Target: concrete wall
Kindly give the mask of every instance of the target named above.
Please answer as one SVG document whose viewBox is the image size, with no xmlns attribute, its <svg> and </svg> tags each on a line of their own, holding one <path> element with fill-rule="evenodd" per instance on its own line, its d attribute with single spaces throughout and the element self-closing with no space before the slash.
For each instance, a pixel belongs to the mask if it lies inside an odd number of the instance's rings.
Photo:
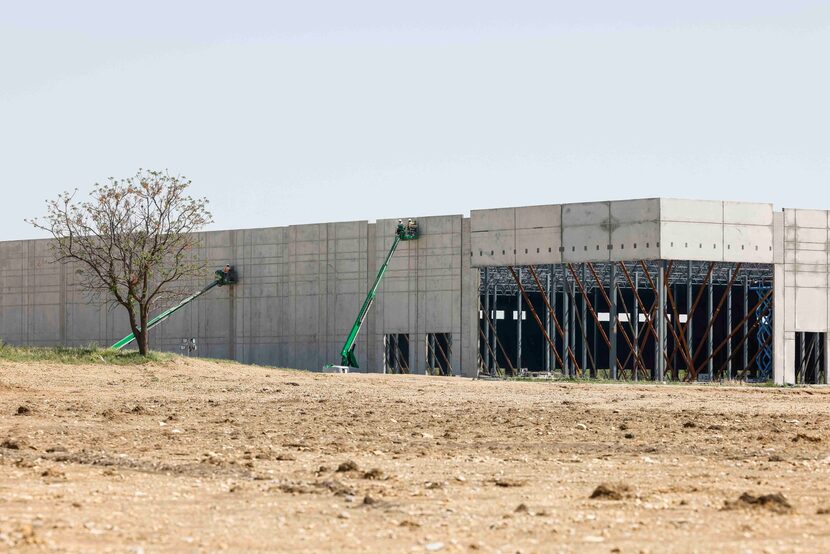
<svg viewBox="0 0 830 554">
<path fill-rule="evenodd" d="M 340 330 L 351 325 L 348 314 L 353 318 L 368 289 L 368 222 L 358 221 L 276 228 L 210 232 L 200 234 L 200 256 L 208 262 L 209 269 L 218 268 L 227 263 L 234 264 L 240 279 L 239 285 L 214 289 L 176 314 L 151 332 L 152 346 L 161 350 L 178 351 L 184 338 L 195 337 L 199 348 L 197 355 L 238 360 L 243 362 L 313 369 L 336 360 L 333 356 L 339 350 Z M 198 290 L 210 277 L 209 273 L 205 278 L 192 280 L 189 284 L 190 290 Z M 362 337 L 358 347 L 366 348 L 366 338 Z"/>
<path fill-rule="evenodd" d="M 198 290 L 212 278 L 212 270 L 233 263 L 241 280 L 237 286 L 215 288 L 151 331 L 153 349 L 179 352 L 183 339 L 196 338 L 199 356 L 233 359 L 243 362 L 312 369 L 340 360 L 339 351 L 391 243 L 396 221 L 388 220 L 373 224 L 363 221 L 199 233 L 198 255 L 209 264 L 205 277 L 185 284 L 188 290 Z M 383 333 L 408 332 L 418 345 L 425 344 L 426 332 L 452 332 L 453 366 L 458 373 L 475 374 L 476 344 L 469 339 L 477 321 L 463 315 L 462 309 L 477 301 L 477 276 L 469 264 L 469 223 L 459 215 L 421 219 L 422 239 L 401 244 L 373 310 L 355 348 L 364 370 L 382 371 Z M 78 286 L 77 266 L 50 263 L 49 240 L 0 242 L 0 339 L 12 344 L 53 345 L 111 344 L 130 332 L 121 307 L 110 308 L 89 298 Z M 420 348 L 412 348 L 411 368 L 423 372 L 426 363 Z"/>
<path fill-rule="evenodd" d="M 0 339 L 11 344 L 48 345 L 60 344 L 75 345 L 104 342 L 121 332 L 121 337 L 129 332 L 126 321 L 102 303 L 90 302 L 78 289 L 78 266 L 53 263 L 48 241 L 42 240 L 0 242 Z"/>
<path fill-rule="evenodd" d="M 665 199 L 628 200 L 485 210 L 472 210 L 471 215 L 473 266 L 478 267 L 535 264 L 622 261 L 665 259 L 773 263 L 773 210 L 771 204 Z"/>
<path fill-rule="evenodd" d="M 467 307 L 478 303 L 478 281 L 472 270 L 464 243 L 469 240 L 469 222 L 459 215 L 419 218 L 420 239 L 402 242 L 393 258 L 367 325 L 367 334 L 370 338 L 368 362 L 373 371 L 383 370 L 383 338 L 386 333 L 408 333 L 410 342 L 409 365 L 413 373 L 424 373 L 426 368 L 426 339 L 428 333 L 452 333 L 450 361 L 455 374 L 476 374 L 477 342 L 470 342 L 470 328 L 477 334 L 477 319 L 463 316 L 469 313 Z M 397 220 L 379 220 L 371 227 L 374 240 L 371 246 L 373 275 L 382 262 L 391 245 Z"/>
<path fill-rule="evenodd" d="M 776 351 L 776 368 L 781 367 L 784 371 L 777 371 L 775 377 L 777 383 L 795 383 L 795 332 L 824 332 L 829 337 L 825 346 L 825 352 L 830 346 L 830 291 L 828 279 L 830 272 L 830 212 L 821 210 L 785 209 L 776 224 L 777 231 L 783 235 L 781 243 L 783 247 L 782 255 L 776 262 L 776 285 L 775 289 L 776 329 L 775 341 Z M 830 380 L 830 361 L 826 360 L 825 377 Z"/>
<path fill-rule="evenodd" d="M 660 256 L 665 259 L 765 263 L 773 263 L 773 208 L 770 204 L 668 199 L 660 199 L 660 218 L 661 223 L 660 242 Z"/>
</svg>

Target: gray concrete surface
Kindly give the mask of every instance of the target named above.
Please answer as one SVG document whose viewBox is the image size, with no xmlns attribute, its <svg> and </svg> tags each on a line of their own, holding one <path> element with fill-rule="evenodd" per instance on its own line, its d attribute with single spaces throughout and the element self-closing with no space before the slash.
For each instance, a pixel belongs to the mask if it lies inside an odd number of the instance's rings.
<svg viewBox="0 0 830 554">
<path fill-rule="evenodd" d="M 821 332 L 830 334 L 830 290 L 828 286 L 828 255 L 830 251 L 830 212 L 822 210 L 786 209 L 776 226 L 776 233 L 783 233 L 783 252 L 776 260 L 775 305 L 777 315 L 775 339 L 776 371 L 775 378 L 777 383 L 793 383 L 795 379 L 795 332 Z M 830 371 L 825 370 L 825 378 L 830 377 Z"/>
<path fill-rule="evenodd" d="M 506 265 L 624 261 L 662 259 L 773 263 L 773 210 L 770 204 L 670 199 L 660 198 L 471 211 L 471 222 L 473 254 L 472 261 L 475 267 Z"/>
</svg>

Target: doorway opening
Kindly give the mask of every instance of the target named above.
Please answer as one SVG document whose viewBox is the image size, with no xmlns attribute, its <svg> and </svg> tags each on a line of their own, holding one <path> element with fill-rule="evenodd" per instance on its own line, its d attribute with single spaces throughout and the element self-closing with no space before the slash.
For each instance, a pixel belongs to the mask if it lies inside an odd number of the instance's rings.
<svg viewBox="0 0 830 554">
<path fill-rule="evenodd" d="M 825 341 L 826 333 L 810 332 L 796 332 L 795 358 L 796 362 L 795 369 L 795 380 L 797 384 L 821 384 L 826 382 L 825 377 L 825 361 L 827 354 L 825 351 Z"/>
<path fill-rule="evenodd" d="M 384 334 L 384 373 L 391 374 L 406 374 L 410 373 L 409 360 L 409 334 L 403 333 Z"/>
<path fill-rule="evenodd" d="M 430 375 L 440 375 L 449 376 L 453 375 L 453 370 L 451 362 L 451 346 L 452 348 L 451 333 L 440 332 L 438 333 L 428 333 L 426 336 L 426 342 L 425 346 L 426 350 L 426 373 Z"/>
</svg>

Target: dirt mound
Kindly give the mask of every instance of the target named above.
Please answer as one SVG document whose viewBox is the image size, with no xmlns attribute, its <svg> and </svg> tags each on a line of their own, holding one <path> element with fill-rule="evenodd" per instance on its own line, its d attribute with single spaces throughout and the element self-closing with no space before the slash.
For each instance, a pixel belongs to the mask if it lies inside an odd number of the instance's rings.
<svg viewBox="0 0 830 554">
<path fill-rule="evenodd" d="M 343 462 L 338 466 L 336 471 L 343 473 L 347 472 L 358 471 L 358 465 L 352 459 L 347 461 Z"/>
<path fill-rule="evenodd" d="M 593 499 L 612 500 L 621 500 L 628 496 L 631 488 L 624 484 L 614 484 L 602 483 L 595 488 L 589 498 Z"/>
<path fill-rule="evenodd" d="M 17 439 L 11 438 L 3 440 L 0 444 L 0 448 L 12 450 L 20 450 L 23 442 Z"/>
<path fill-rule="evenodd" d="M 506 488 L 523 487 L 526 483 L 526 481 L 521 479 L 499 478 L 494 480 L 494 484 L 499 487 Z"/>
<path fill-rule="evenodd" d="M 753 509 L 762 509 L 783 514 L 793 512 L 793 507 L 785 497 L 779 493 L 766 494 L 758 496 L 753 495 L 745 491 L 736 501 L 725 501 L 724 510 Z"/>
</svg>

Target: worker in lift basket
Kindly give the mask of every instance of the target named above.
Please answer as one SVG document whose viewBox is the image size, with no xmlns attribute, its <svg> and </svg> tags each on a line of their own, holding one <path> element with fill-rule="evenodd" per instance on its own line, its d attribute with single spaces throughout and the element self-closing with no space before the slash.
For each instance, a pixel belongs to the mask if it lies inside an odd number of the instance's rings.
<svg viewBox="0 0 830 554">
<path fill-rule="evenodd" d="M 415 224 L 411 218 L 410 218 L 406 224 L 403 223 L 402 219 L 399 219 L 396 231 L 396 233 L 399 237 L 403 237 L 408 234 L 412 233 L 415 227 Z"/>
<path fill-rule="evenodd" d="M 218 282 L 222 285 L 232 284 L 236 282 L 236 275 L 230 264 L 226 264 L 222 270 L 215 271 Z"/>
</svg>

